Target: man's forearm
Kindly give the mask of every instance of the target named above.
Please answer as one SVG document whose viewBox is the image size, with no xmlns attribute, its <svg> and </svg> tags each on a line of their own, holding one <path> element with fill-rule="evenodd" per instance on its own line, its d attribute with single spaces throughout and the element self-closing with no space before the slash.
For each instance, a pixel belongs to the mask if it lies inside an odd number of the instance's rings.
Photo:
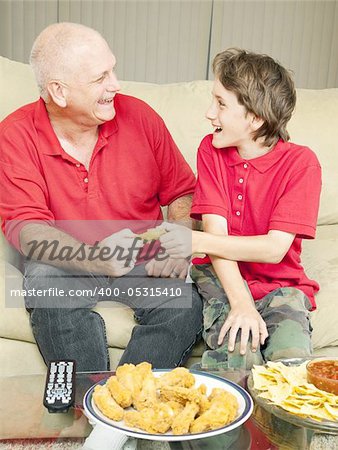
<svg viewBox="0 0 338 450">
<path fill-rule="evenodd" d="M 192 202 L 192 195 L 187 195 L 174 200 L 168 207 L 168 220 L 171 222 L 175 222 L 190 226 L 191 227 L 192 220 L 190 217 L 190 213 Z"/>
<path fill-rule="evenodd" d="M 20 243 L 23 254 L 33 260 L 52 265 L 68 270 L 79 270 L 85 272 L 101 273 L 102 268 L 98 248 L 79 242 L 74 238 L 61 230 L 47 225 L 30 223 L 24 226 L 20 233 Z"/>
</svg>

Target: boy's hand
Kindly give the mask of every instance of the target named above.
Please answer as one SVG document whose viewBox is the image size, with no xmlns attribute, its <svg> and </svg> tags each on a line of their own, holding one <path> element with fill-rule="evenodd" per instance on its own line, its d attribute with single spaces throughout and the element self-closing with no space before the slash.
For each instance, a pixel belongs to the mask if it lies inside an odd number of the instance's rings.
<svg viewBox="0 0 338 450">
<path fill-rule="evenodd" d="M 234 350 L 235 346 L 236 338 L 238 332 L 241 328 L 240 354 L 244 355 L 246 353 L 247 345 L 251 332 L 252 342 L 252 350 L 254 353 L 257 349 L 259 344 L 263 345 L 268 335 L 268 334 L 265 322 L 255 308 L 246 306 L 245 308 L 239 307 L 232 308 L 228 316 L 221 329 L 218 340 L 220 346 L 223 342 L 225 336 L 229 331 L 228 348 L 230 352 Z"/>
<path fill-rule="evenodd" d="M 171 258 L 180 259 L 190 257 L 193 252 L 192 249 L 192 230 L 184 226 L 166 222 L 163 222 L 161 225 L 161 227 L 168 231 L 159 238 L 161 245 L 166 251 Z"/>
</svg>

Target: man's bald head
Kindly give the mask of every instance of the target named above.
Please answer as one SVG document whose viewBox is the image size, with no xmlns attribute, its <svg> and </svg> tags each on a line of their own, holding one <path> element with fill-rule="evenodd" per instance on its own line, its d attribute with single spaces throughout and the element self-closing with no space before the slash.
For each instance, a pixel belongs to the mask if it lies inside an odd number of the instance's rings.
<svg viewBox="0 0 338 450">
<path fill-rule="evenodd" d="M 41 32 L 36 39 L 31 50 L 30 63 L 33 69 L 40 92 L 41 97 L 46 101 L 48 97 L 47 88 L 48 81 L 55 80 L 66 81 L 67 77 L 71 76 L 75 69 L 74 62 L 82 47 L 95 44 L 95 42 L 99 41 L 103 42 L 107 45 L 103 37 L 96 31 L 90 28 L 80 24 L 63 22 L 50 25 Z"/>
</svg>

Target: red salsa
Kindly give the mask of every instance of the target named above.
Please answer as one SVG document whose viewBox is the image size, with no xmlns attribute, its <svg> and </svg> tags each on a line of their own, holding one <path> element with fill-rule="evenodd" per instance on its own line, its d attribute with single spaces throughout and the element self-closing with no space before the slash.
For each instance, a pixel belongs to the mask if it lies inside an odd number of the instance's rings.
<svg viewBox="0 0 338 450">
<path fill-rule="evenodd" d="M 307 369 L 307 376 L 308 382 L 312 383 L 318 388 L 338 395 L 338 360 L 322 360 L 318 361 L 314 361 L 308 364 Z"/>
</svg>

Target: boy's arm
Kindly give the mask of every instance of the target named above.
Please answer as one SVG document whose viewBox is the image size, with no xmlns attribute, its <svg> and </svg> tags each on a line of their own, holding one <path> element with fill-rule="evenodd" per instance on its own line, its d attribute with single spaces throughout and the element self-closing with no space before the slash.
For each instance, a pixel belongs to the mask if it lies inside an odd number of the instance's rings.
<svg viewBox="0 0 338 450">
<path fill-rule="evenodd" d="M 194 253 L 204 253 L 236 261 L 266 263 L 278 264 L 282 260 L 289 249 L 295 237 L 295 234 L 277 230 L 270 230 L 266 235 L 246 236 L 225 236 L 219 237 L 209 233 L 200 233 L 192 239 Z"/>
<path fill-rule="evenodd" d="M 160 240 L 162 245 L 170 256 L 177 258 L 186 257 L 193 253 L 203 253 L 234 261 L 253 262 L 277 264 L 282 260 L 289 249 L 294 239 L 295 234 L 277 230 L 270 230 L 266 235 L 244 236 L 239 236 L 217 235 L 206 230 L 204 232 L 192 231 L 178 225 L 165 223 L 164 227 L 169 232 L 161 236 Z M 207 217 L 222 217 L 212 214 L 208 214 Z"/>
<path fill-rule="evenodd" d="M 263 344 L 268 335 L 266 326 L 264 321 L 255 308 L 250 294 L 243 281 L 238 267 L 237 262 L 224 259 L 215 256 L 211 256 L 212 265 L 228 297 L 231 308 L 230 312 L 226 320 L 221 329 L 218 340 L 218 344 L 221 345 L 226 334 L 229 332 L 229 336 L 228 347 L 229 351 L 233 351 L 235 346 L 236 336 L 239 330 L 241 330 L 241 336 L 240 353 L 245 355 L 248 340 L 251 332 L 252 342 L 252 351 L 256 351 L 259 343 Z M 219 215 L 203 215 L 203 224 L 204 230 L 208 233 L 212 233 L 217 238 L 224 236 L 227 232 L 227 220 Z"/>
</svg>

